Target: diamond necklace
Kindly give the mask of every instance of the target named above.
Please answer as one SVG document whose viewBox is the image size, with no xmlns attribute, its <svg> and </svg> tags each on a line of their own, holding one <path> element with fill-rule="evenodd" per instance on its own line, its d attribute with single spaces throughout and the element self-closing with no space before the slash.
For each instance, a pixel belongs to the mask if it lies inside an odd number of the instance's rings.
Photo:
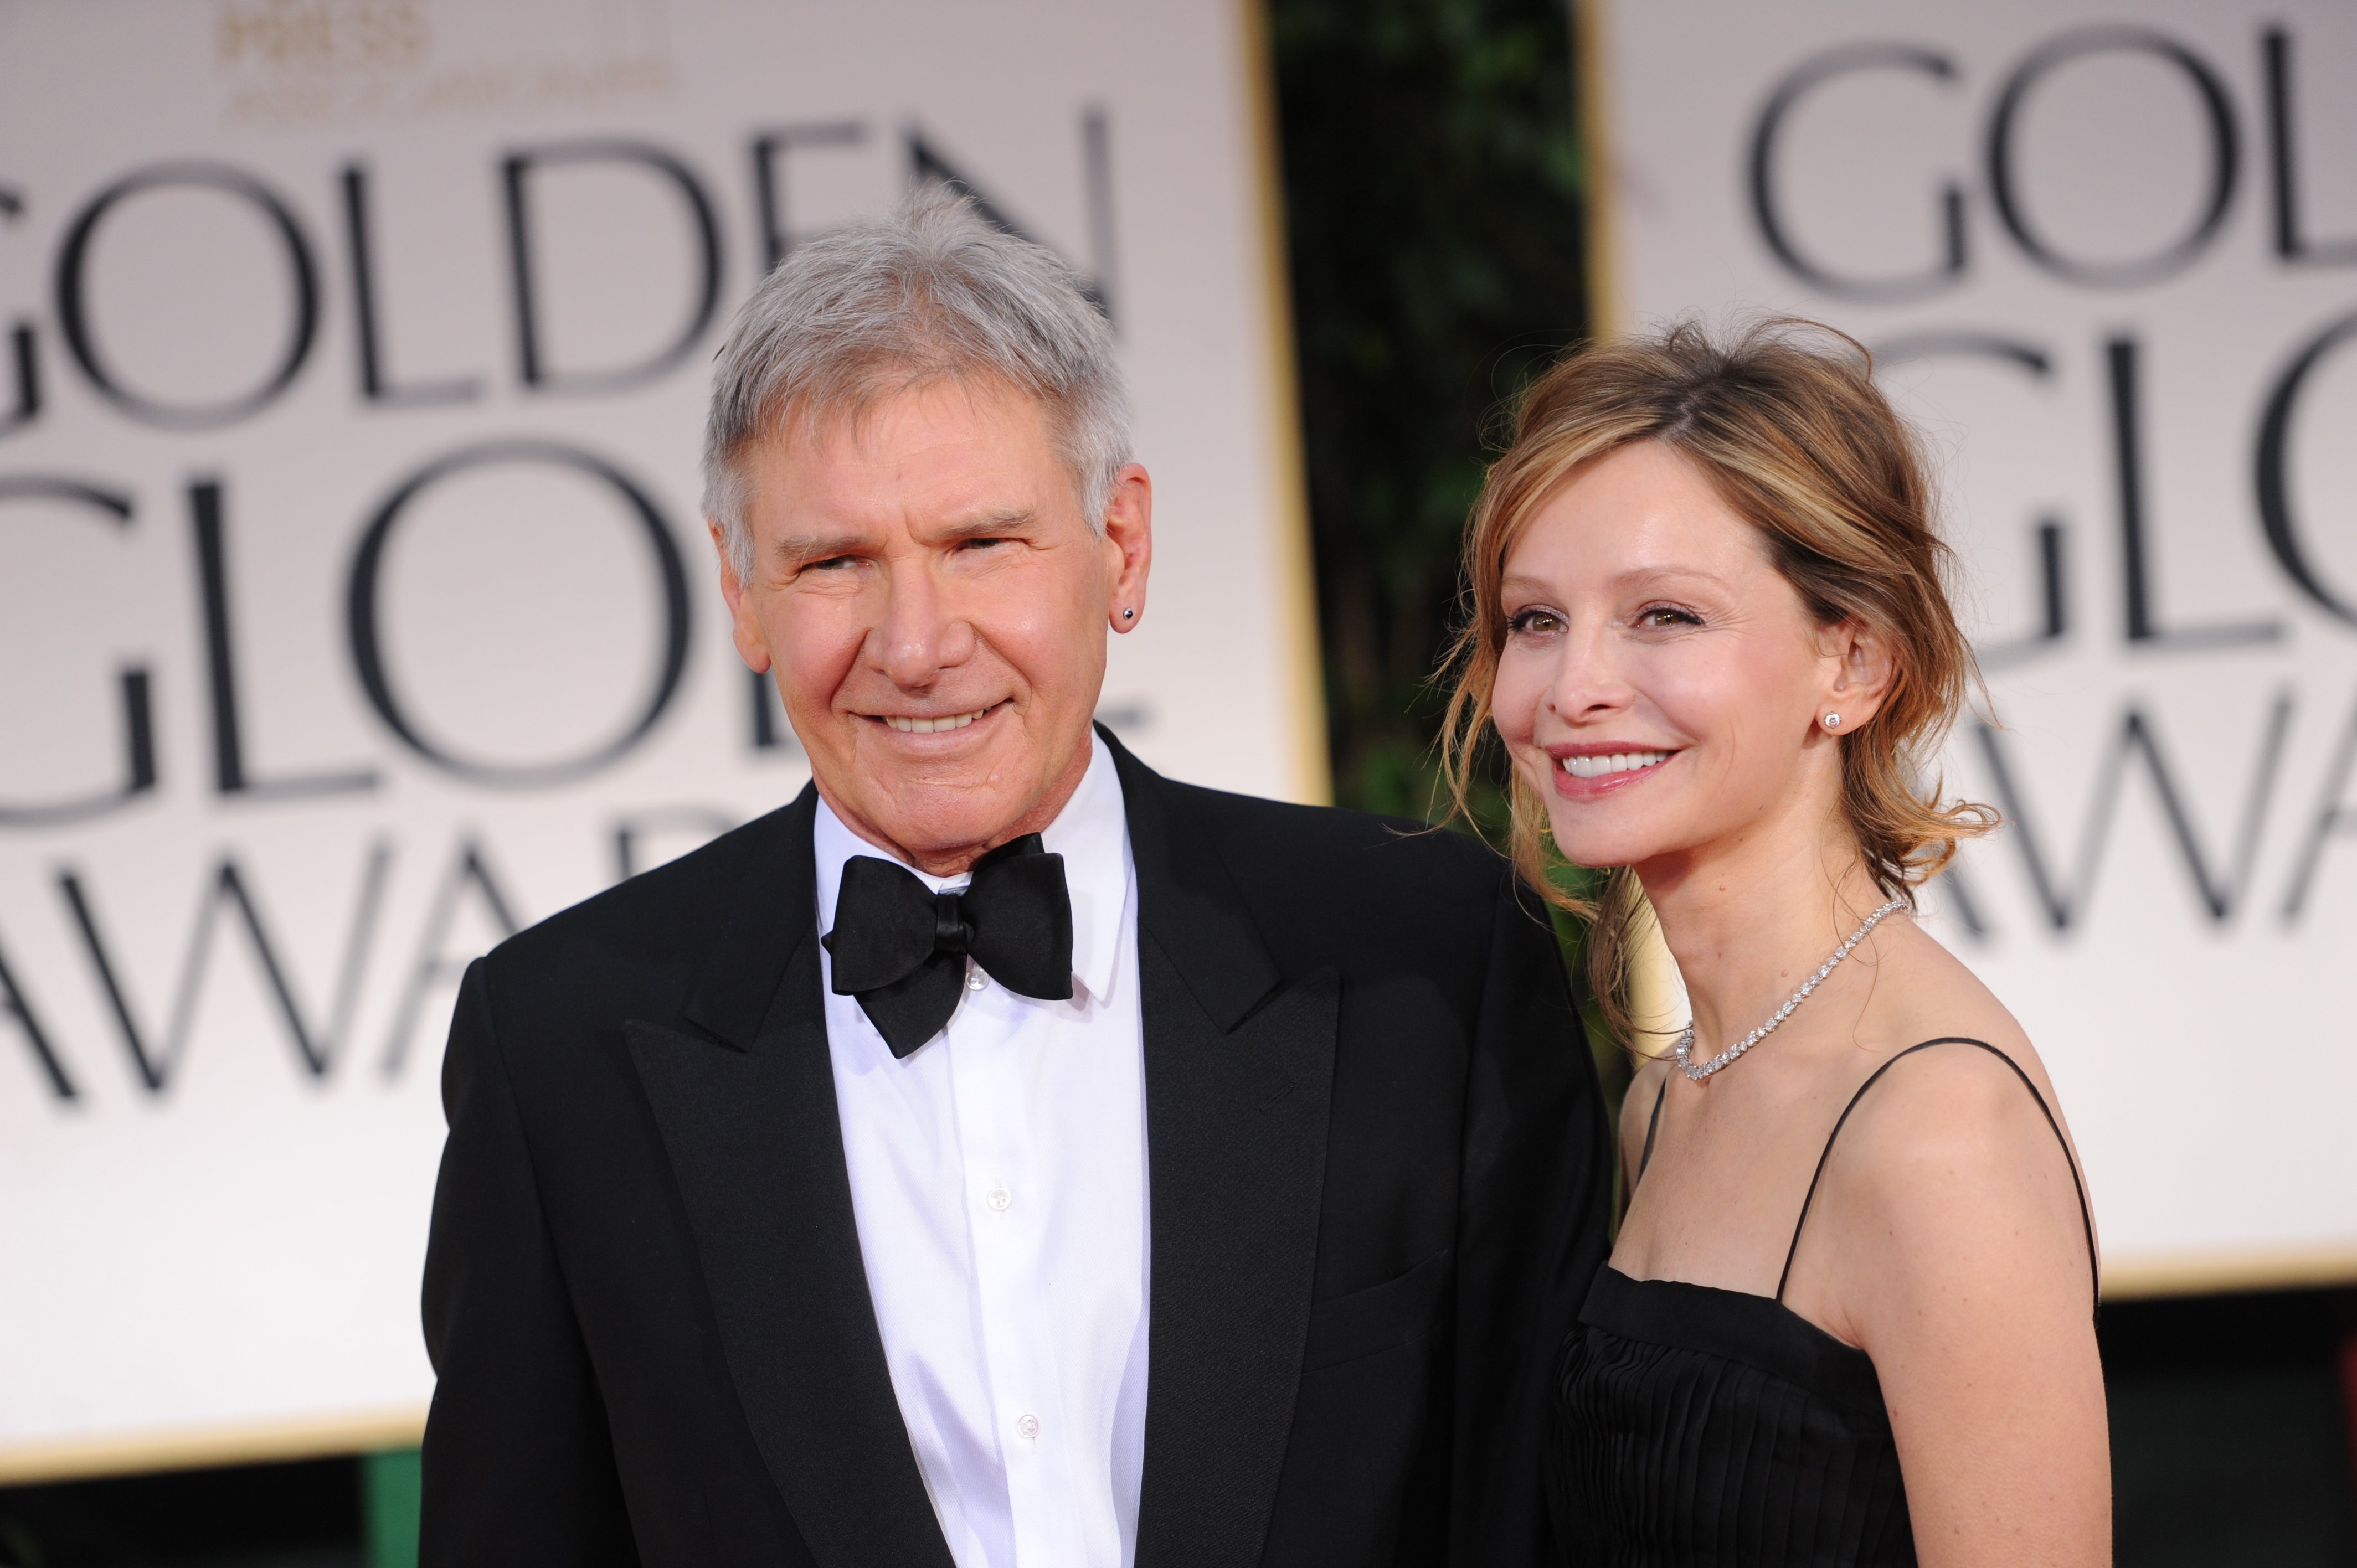
<svg viewBox="0 0 2357 1568">
<path fill-rule="evenodd" d="M 1779 1027 L 1881 919 L 1905 907 L 1904 899 L 1893 899 L 1873 912 L 1767 1021 L 1717 1056 L 1698 1064 L 1692 1059 L 1695 1033 L 1692 1022 L 1684 1029 L 1674 1049 L 1677 1065 L 1688 1079 L 1698 1083 L 1721 1071 Z"/>
</svg>

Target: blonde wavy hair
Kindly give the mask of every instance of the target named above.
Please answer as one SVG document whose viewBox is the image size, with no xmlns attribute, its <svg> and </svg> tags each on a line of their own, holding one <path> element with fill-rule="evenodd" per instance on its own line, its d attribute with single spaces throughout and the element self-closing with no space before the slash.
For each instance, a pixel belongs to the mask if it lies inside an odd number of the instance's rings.
<svg viewBox="0 0 2357 1568">
<path fill-rule="evenodd" d="M 1841 812 L 1869 873 L 1887 896 L 1905 899 L 1952 860 L 1961 840 L 1996 826 L 1995 811 L 1919 786 L 1948 730 L 1979 684 L 1976 664 L 1944 588 L 1953 558 L 1935 530 L 1933 494 L 1918 439 L 1873 382 L 1871 355 L 1853 338 L 1818 324 L 1781 317 L 1760 321 L 1718 339 L 1690 320 L 1650 336 L 1575 349 L 1534 381 L 1513 410 L 1507 446 L 1490 468 L 1465 536 L 1463 618 L 1445 666 L 1454 678 L 1440 745 L 1444 778 L 1458 812 L 1468 815 L 1482 748 L 1492 739 L 1492 690 L 1506 634 L 1501 587 L 1506 560 L 1533 519 L 1582 466 L 1632 442 L 1656 441 L 1695 465 L 1731 509 L 1765 535 L 1774 563 L 1821 626 L 1857 621 L 1885 639 L 1896 670 L 1889 691 L 1871 722 L 1841 736 Z M 1554 903 L 1591 922 L 1585 946 L 1590 988 L 1609 1025 L 1631 1041 L 1626 975 L 1632 941 L 1652 916 L 1640 884 L 1627 868 L 1609 868 L 1599 899 L 1578 898 L 1559 886 L 1544 801 L 1511 768 L 1509 850 L 1523 874 Z"/>
</svg>

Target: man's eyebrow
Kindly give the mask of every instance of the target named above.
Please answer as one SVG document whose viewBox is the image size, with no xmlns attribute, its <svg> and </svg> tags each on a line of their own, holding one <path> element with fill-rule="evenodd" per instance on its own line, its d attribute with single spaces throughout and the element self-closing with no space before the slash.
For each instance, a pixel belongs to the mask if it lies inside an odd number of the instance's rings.
<svg viewBox="0 0 2357 1568">
<path fill-rule="evenodd" d="M 868 542 L 864 535 L 852 532 L 829 534 L 796 534 L 781 537 L 773 544 L 773 553 L 778 559 L 801 562 L 820 561 L 855 553 Z"/>
<path fill-rule="evenodd" d="M 938 536 L 942 541 L 951 542 L 996 535 L 1028 527 L 1036 521 L 1036 512 L 1028 509 L 1004 509 L 943 526 Z"/>
</svg>

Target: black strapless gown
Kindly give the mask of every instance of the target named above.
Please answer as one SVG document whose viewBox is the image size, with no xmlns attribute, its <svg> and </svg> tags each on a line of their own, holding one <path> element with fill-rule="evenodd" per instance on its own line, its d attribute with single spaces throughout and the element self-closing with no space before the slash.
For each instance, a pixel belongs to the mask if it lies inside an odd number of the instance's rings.
<svg viewBox="0 0 2357 1568">
<path fill-rule="evenodd" d="M 1673 1281 L 1634 1281 L 1607 1264 L 1597 1277 L 1561 1359 L 1548 1472 L 1557 1532 L 1567 1561 L 1580 1568 L 1876 1568 L 1917 1563 L 1898 1453 L 1872 1359 L 1792 1312 L 1781 1299 L 1816 1182 L 1812 1180 L 1775 1298 Z M 1935 1045 L 1971 1044 L 1999 1057 L 2038 1094 L 2016 1064 L 1986 1042 L 1954 1038 L 1928 1041 L 1897 1054 L 1863 1084 L 1827 1138 L 1826 1153 L 1859 1098 L 1900 1058 Z M 1662 1101 L 1657 1100 L 1638 1175 L 1649 1164 Z"/>
<path fill-rule="evenodd" d="M 1599 1273 L 1564 1355 L 1552 1465 L 1559 1530 L 1570 1563 L 1604 1568 L 1695 1563 L 1745 1567 L 1913 1564 L 1916 1560 L 1898 1456 L 1874 1366 L 1866 1352 L 1840 1342 L 1773 1299 L 1677 1282 L 1632 1280 L 1608 1266 Z"/>
</svg>

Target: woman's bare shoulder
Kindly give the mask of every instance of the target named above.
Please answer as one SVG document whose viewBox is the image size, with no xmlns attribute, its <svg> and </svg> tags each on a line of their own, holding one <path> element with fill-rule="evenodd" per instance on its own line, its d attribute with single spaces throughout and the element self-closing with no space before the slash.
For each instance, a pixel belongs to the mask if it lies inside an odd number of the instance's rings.
<svg viewBox="0 0 2357 1568">
<path fill-rule="evenodd" d="M 1870 1303 L 1921 1302 L 1926 1293 L 1956 1301 L 1976 1294 L 1989 1270 L 2020 1282 L 2022 1269 L 2045 1276 L 2059 1300 L 2088 1300 L 2093 1282 L 2076 1152 L 2047 1067 L 2019 1022 L 1960 961 L 1919 932 L 1883 969 L 1881 994 L 1859 1042 L 1869 1058 L 1855 1079 L 1859 1085 L 1826 1158 L 1796 1280 L 1816 1272 L 1819 1288 L 1804 1292 L 1853 1343 L 1872 1337 Z"/>
<path fill-rule="evenodd" d="M 2061 1113 L 2053 1084 L 2040 1055 L 2019 1021 L 1966 964 L 1926 932 L 1911 929 L 1888 968 L 1868 1033 L 1875 1054 L 1887 1058 L 1936 1041 L 1958 1042 L 1956 1050 L 1942 1046 L 1920 1052 L 1904 1072 L 1911 1076 L 1932 1058 L 1963 1063 L 1957 1070 L 1970 1077 L 1987 1076 L 1992 1085 L 2010 1084 L 2018 1094 L 2022 1084 L 2005 1063 L 2019 1068 L 2047 1105 Z M 1990 1052 L 2001 1053 L 2006 1061 L 1996 1061 Z"/>
</svg>

